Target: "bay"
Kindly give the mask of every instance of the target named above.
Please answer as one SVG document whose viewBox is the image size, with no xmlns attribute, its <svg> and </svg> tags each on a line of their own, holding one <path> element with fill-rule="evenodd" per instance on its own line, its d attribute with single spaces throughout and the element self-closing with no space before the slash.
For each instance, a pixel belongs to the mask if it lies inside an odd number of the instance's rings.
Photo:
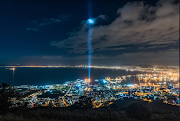
<svg viewBox="0 0 180 121">
<path fill-rule="evenodd" d="M 2 83 L 4 82 L 8 84 L 16 86 L 19 85 L 38 85 L 57 84 L 62 84 L 66 82 L 67 81 L 74 81 L 78 79 L 87 79 L 88 77 L 88 69 L 76 68 L 24 68 L 20 67 L 15 69 L 14 73 L 14 75 L 12 70 L 6 69 L 2 67 L 0 69 L 0 83 Z M 106 69 L 91 69 L 91 79 L 93 83 L 95 79 L 103 79 L 106 77 L 115 78 L 119 76 L 133 75 L 146 73 L 145 72 L 133 71 L 118 70 Z M 131 77 L 126 78 L 128 79 L 122 81 L 122 84 L 132 84 L 137 83 L 138 85 L 138 79 L 133 76 Z"/>
</svg>

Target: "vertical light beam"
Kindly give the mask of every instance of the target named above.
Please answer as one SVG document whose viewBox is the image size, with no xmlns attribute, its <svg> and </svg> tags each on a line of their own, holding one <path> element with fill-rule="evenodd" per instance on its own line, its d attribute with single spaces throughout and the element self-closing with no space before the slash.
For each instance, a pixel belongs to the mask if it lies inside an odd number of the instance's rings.
<svg viewBox="0 0 180 121">
<path fill-rule="evenodd" d="M 91 18 L 91 8 L 92 8 L 90 0 L 89 0 L 88 5 L 88 9 L 89 19 L 87 20 L 88 26 L 88 73 L 89 79 L 90 81 L 91 67 L 91 47 L 92 33 L 92 25 L 94 24 L 94 20 L 92 19 Z"/>
<path fill-rule="evenodd" d="M 89 68 L 88 69 L 88 74 L 90 80 L 91 68 L 91 46 L 92 34 L 91 25 L 89 24 L 88 38 L 88 64 Z"/>
</svg>

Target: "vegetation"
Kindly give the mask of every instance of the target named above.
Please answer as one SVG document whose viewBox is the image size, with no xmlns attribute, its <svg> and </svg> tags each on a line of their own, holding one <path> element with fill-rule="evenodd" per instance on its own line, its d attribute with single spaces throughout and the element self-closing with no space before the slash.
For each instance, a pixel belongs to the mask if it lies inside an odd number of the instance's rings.
<svg viewBox="0 0 180 121">
<path fill-rule="evenodd" d="M 13 99 L 19 99 L 20 97 L 21 96 L 17 93 L 15 93 L 14 89 L 9 86 L 8 84 L 4 83 L 3 82 L 0 86 L 0 114 L 4 114 L 8 112 L 12 107 L 13 103 L 12 102 Z"/>
<path fill-rule="evenodd" d="M 109 120 L 116 121 L 121 121 L 125 120 L 127 121 L 129 120 L 125 113 L 120 111 L 118 112 L 114 110 L 112 110 L 101 108 L 97 109 L 89 108 L 88 109 L 84 108 L 34 108 L 32 109 L 28 109 L 24 111 L 16 111 L 15 113 L 11 113 L 3 116 L 1 119 L 4 120 L 12 120 L 32 121 L 54 121 L 111 121 Z"/>
<path fill-rule="evenodd" d="M 127 115 L 126 110 L 116 110 L 109 108 L 96 108 L 98 109 L 90 108 L 73 108 L 69 107 L 63 108 L 55 108 L 37 107 L 39 108 L 27 109 L 20 109 L 15 111 L 17 112 L 9 113 L 8 113 L 0 118 L 0 120 L 5 121 L 49 121 L 179 121 L 179 115 L 174 113 L 164 112 L 161 113 L 157 112 L 152 112 L 152 116 L 148 119 L 142 119 L 142 120 L 134 118 L 129 118 Z"/>
<path fill-rule="evenodd" d="M 126 112 L 127 112 L 127 116 L 131 118 L 140 119 L 146 119 L 151 117 L 151 112 L 148 108 L 141 104 L 137 103 L 132 103 L 132 104 L 128 106 Z"/>
<path fill-rule="evenodd" d="M 92 108 L 93 106 L 92 101 L 90 97 L 82 96 L 79 98 L 79 102 L 77 102 L 71 107 L 76 108 Z"/>
</svg>

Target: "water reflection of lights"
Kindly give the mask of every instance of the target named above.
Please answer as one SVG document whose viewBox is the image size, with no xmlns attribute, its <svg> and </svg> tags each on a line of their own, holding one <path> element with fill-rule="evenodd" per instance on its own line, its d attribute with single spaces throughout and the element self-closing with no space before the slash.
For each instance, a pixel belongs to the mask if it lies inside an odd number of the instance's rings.
<svg viewBox="0 0 180 121">
<path fill-rule="evenodd" d="M 172 82 L 170 81 L 174 82 L 178 81 L 178 76 L 180 76 L 176 73 L 162 73 L 164 74 L 160 73 L 162 74 L 138 74 L 137 73 L 136 78 L 138 78 L 139 82 L 142 81 L 147 82 L 156 81 L 154 82 L 161 81 L 163 82 L 164 80 L 166 82 L 167 81 Z"/>
</svg>

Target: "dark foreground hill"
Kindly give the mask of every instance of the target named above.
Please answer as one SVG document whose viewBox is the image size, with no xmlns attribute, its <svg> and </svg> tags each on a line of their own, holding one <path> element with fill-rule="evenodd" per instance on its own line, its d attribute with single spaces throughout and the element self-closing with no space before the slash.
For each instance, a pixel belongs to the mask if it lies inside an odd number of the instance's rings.
<svg viewBox="0 0 180 121">
<path fill-rule="evenodd" d="M 88 108 L 73 108 L 75 107 L 59 108 L 41 107 L 30 109 L 19 109 L 11 113 L 9 113 L 3 116 L 1 116 L 0 121 L 179 121 L 179 107 L 163 104 L 160 102 L 154 102 L 150 103 L 131 99 L 126 99 L 124 100 L 116 101 L 111 105 L 107 107 L 97 108 L 98 109 Z M 151 117 L 143 120 L 134 119 L 127 116 L 127 114 L 126 110 L 128 106 L 134 102 L 137 103 L 137 102 L 146 106 L 150 108 L 152 113 Z M 140 113 L 142 112 L 138 112 L 136 113 Z"/>
<path fill-rule="evenodd" d="M 174 105 L 166 104 L 159 100 L 151 101 L 153 102 L 148 102 L 141 100 L 137 100 L 125 98 L 122 100 L 118 100 L 113 103 L 113 105 L 115 105 L 114 107 L 121 109 L 121 108 L 125 108 L 129 105 L 133 103 L 140 103 L 146 106 L 152 110 L 150 111 L 157 111 L 161 112 L 164 111 L 169 112 L 176 113 L 178 112 L 179 114 L 179 110 L 180 108 L 179 107 Z"/>
</svg>

